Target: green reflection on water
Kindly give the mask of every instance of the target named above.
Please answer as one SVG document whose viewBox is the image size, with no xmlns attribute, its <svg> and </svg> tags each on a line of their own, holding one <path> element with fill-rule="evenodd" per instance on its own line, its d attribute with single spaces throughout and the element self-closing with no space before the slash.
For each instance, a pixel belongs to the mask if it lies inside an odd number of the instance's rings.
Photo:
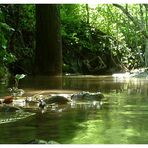
<svg viewBox="0 0 148 148">
<path fill-rule="evenodd" d="M 134 95 L 129 94 L 128 96 L 127 92 L 124 93 L 110 93 L 108 96 L 109 101 L 109 105 L 107 109 L 103 109 L 101 112 L 101 119 L 89 120 L 79 124 L 81 126 L 86 127 L 82 129 L 77 131 L 75 137 L 68 142 L 71 143 L 80 143 L 85 144 L 90 143 L 94 143 L 99 144 L 97 143 L 106 144 L 104 143 L 111 144 L 122 144 L 120 143 L 126 144 L 137 143 L 135 144 L 142 143 L 148 143 L 148 135 L 147 133 L 148 129 L 147 125 L 148 119 L 147 120 L 148 114 L 148 101 L 147 99 L 143 99 L 143 95 L 136 94 Z"/>
<path fill-rule="evenodd" d="M 87 111 L 79 109 L 80 110 L 75 110 L 71 109 L 66 112 L 60 113 L 46 113 L 44 114 L 38 113 L 35 115 L 17 122 L 3 125 L 0 125 L 0 129 L 1 133 L 0 138 L 0 143 L 25 143 L 33 139 L 55 140 L 61 143 L 80 144 L 99 144 L 109 143 L 107 144 L 114 143 L 147 143 L 148 136 L 147 131 L 148 130 L 147 123 L 147 114 L 137 113 L 137 110 L 132 110 L 132 106 L 129 106 L 131 111 L 126 111 L 124 107 L 120 110 L 120 106 L 118 108 L 113 105 L 110 109 L 94 110 L 87 110 Z M 11 136 L 13 133 L 13 137 Z"/>
<path fill-rule="evenodd" d="M 105 96 L 104 103 L 101 109 L 89 108 L 81 108 L 73 109 L 68 106 L 66 111 L 60 113 L 54 112 L 46 112 L 43 114 L 37 111 L 36 115 L 11 123 L 0 125 L 0 143 L 25 143 L 33 139 L 54 140 L 60 143 L 67 144 L 123 144 L 140 144 L 138 143 L 147 144 L 148 142 L 148 125 L 147 127 L 148 119 L 148 88 L 147 81 L 140 80 L 132 81 L 128 80 L 126 81 L 122 80 L 118 81 L 107 77 L 103 78 L 94 78 L 92 77 L 86 81 L 86 78 L 78 79 L 76 78 L 72 79 L 64 80 L 64 87 L 71 89 L 90 90 L 95 91 L 99 89 L 103 92 Z"/>
</svg>

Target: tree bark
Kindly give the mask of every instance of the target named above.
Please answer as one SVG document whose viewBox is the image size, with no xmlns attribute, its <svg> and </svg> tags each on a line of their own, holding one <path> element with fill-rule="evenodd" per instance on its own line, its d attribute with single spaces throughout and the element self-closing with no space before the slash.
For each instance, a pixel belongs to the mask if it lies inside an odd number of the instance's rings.
<svg viewBox="0 0 148 148">
<path fill-rule="evenodd" d="M 48 4 L 50 5 L 44 4 L 37 4 L 36 7 L 36 41 L 35 60 L 35 74 L 38 75 L 42 75 L 57 76 L 62 74 L 62 46 L 60 28 L 60 14 L 58 5 L 54 4 Z"/>
</svg>

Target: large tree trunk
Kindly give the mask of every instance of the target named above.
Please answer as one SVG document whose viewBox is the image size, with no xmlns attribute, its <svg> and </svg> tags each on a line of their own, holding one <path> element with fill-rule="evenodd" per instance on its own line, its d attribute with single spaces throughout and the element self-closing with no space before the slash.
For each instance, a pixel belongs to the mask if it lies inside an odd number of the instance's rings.
<svg viewBox="0 0 148 148">
<path fill-rule="evenodd" d="M 62 74 L 62 46 L 60 30 L 60 17 L 58 5 L 54 4 L 48 4 L 50 5 L 44 4 L 38 4 L 40 5 L 36 5 L 36 42 L 35 61 L 35 70 L 34 70 L 36 75 L 42 75 L 57 76 Z"/>
</svg>

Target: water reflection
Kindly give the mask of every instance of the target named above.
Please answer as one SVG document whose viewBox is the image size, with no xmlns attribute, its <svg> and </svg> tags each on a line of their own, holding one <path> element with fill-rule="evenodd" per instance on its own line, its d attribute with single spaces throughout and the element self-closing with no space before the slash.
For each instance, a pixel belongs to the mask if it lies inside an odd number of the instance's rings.
<svg viewBox="0 0 148 148">
<path fill-rule="evenodd" d="M 93 92 L 100 91 L 104 94 L 105 98 L 102 103 L 101 108 L 97 102 L 74 104 L 68 104 L 64 110 L 58 112 L 49 110 L 43 113 L 37 111 L 35 115 L 29 117 L 18 121 L 14 123 L 5 124 L 0 125 L 0 143 L 25 143 L 34 139 L 53 140 L 61 143 L 68 144 L 66 143 L 75 144 L 89 144 L 87 143 L 96 144 L 104 144 L 119 143 L 129 144 L 148 143 L 148 128 L 147 124 L 148 120 L 148 81 L 145 79 L 115 79 L 110 76 L 76 76 L 68 76 L 60 78 L 58 81 L 46 78 L 43 80 L 33 80 L 31 79 L 22 81 L 20 86 L 27 91 L 32 90 L 38 91 L 42 91 L 47 90 L 54 91 L 58 93 L 65 93 L 71 91 L 88 91 Z M 10 135 L 14 135 L 13 137 Z M 54 89 L 57 88 L 58 90 Z"/>
</svg>

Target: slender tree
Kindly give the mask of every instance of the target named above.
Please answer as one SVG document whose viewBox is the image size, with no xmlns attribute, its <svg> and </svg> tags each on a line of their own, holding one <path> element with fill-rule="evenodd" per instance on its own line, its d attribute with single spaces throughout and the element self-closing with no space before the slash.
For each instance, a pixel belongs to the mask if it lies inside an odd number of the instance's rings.
<svg viewBox="0 0 148 148">
<path fill-rule="evenodd" d="M 60 20 L 59 5 L 53 4 L 48 4 L 50 5 L 44 4 L 37 4 L 36 7 L 36 41 L 35 60 L 35 74 L 38 75 L 42 75 L 57 76 L 62 74 L 62 46 L 61 42 L 60 25 Z"/>
</svg>

